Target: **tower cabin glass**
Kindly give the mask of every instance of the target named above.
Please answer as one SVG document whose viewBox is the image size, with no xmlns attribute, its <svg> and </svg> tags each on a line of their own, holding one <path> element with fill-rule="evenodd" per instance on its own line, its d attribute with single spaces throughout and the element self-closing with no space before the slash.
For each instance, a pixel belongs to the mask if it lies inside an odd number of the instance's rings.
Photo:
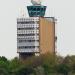
<svg viewBox="0 0 75 75">
<path fill-rule="evenodd" d="M 46 9 L 46 6 L 36 5 L 34 6 L 27 6 L 28 12 L 30 17 L 44 17 Z"/>
</svg>

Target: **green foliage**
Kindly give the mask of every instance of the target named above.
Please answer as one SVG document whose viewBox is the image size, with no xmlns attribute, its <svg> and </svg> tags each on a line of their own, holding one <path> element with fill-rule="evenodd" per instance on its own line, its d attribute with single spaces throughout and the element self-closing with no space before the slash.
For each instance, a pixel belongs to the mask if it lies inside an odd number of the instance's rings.
<svg viewBox="0 0 75 75">
<path fill-rule="evenodd" d="M 9 63 L 7 59 L 8 58 L 6 58 L 2 56 L 1 58 L 0 56 L 0 75 L 9 75 L 9 68 L 8 67 Z"/>
<path fill-rule="evenodd" d="M 56 64 L 55 59 L 55 55 L 47 54 L 46 55 L 42 55 L 42 57 L 43 61 L 42 66 L 44 69 L 45 75 L 47 75 L 51 73 L 54 73 L 55 71 L 55 67 L 54 69 L 55 65 L 55 62 Z"/>
<path fill-rule="evenodd" d="M 7 62 L 8 61 L 6 57 L 2 56 L 1 58 L 0 56 L 0 61 L 2 61 Z"/>
<path fill-rule="evenodd" d="M 34 73 L 34 69 L 30 67 L 25 68 L 23 65 L 22 67 L 18 69 L 15 73 L 17 74 L 15 75 L 29 75 Z"/>
<path fill-rule="evenodd" d="M 18 58 L 14 58 L 14 59 L 10 61 L 9 67 L 11 70 L 12 71 L 16 70 L 18 68 L 22 65 Z"/>
<path fill-rule="evenodd" d="M 69 75 L 68 74 L 70 70 L 70 68 L 65 64 L 59 64 L 56 69 L 57 71 L 57 73 L 61 73 L 65 75 Z"/>
<path fill-rule="evenodd" d="M 23 61 L 19 60 L 16 56 L 15 58 L 11 60 L 7 60 L 7 58 L 3 57 L 4 56 L 0 57 L 0 75 L 70 75 L 75 74 L 75 56 L 67 56 L 64 58 L 60 56 L 52 55 L 48 53 L 47 54 L 38 56 L 35 57 L 35 56 L 28 58 L 25 60 Z"/>
</svg>

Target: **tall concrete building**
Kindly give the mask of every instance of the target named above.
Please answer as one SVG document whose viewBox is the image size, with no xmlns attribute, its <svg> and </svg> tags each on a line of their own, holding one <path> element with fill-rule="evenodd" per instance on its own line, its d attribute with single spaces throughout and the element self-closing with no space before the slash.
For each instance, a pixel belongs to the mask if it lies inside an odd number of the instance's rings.
<svg viewBox="0 0 75 75">
<path fill-rule="evenodd" d="M 43 6 L 40 4 L 41 3 L 34 0 L 31 0 L 33 4 L 32 6 L 27 6 L 28 11 L 29 15 L 29 17 L 27 18 L 18 18 L 17 21 L 17 52 L 19 53 L 19 57 L 22 59 L 24 59 L 29 56 L 38 55 L 42 54 L 49 53 L 55 54 L 55 18 L 53 17 L 44 17 L 46 9 L 46 6 Z"/>
</svg>

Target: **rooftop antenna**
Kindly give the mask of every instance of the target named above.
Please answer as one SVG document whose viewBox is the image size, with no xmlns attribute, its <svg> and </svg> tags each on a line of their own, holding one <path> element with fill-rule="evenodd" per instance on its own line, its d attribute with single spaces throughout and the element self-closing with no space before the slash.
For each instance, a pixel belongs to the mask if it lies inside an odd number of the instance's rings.
<svg viewBox="0 0 75 75">
<path fill-rule="evenodd" d="M 21 17 L 25 17 L 25 13 L 23 9 L 21 9 Z"/>
<path fill-rule="evenodd" d="M 34 5 L 41 5 L 41 0 L 31 0 L 31 3 Z"/>
</svg>

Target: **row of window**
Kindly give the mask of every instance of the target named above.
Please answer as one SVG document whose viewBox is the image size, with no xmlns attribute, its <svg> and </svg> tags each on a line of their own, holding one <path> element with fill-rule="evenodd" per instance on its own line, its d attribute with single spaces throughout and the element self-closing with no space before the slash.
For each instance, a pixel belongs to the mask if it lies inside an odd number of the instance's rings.
<svg viewBox="0 0 75 75">
<path fill-rule="evenodd" d="M 19 40 L 19 43 L 26 42 L 35 42 L 35 41 L 39 42 L 39 40 Z"/>
<path fill-rule="evenodd" d="M 38 35 L 40 34 L 17 34 L 17 36 L 33 36 Z"/>
<path fill-rule="evenodd" d="M 39 21 L 18 21 L 17 24 L 32 24 L 36 23 L 39 24 Z"/>
<path fill-rule="evenodd" d="M 32 18 L 18 18 L 17 21 L 35 21 L 33 20 L 37 21 L 40 19 L 37 17 L 32 17 L 34 18 L 30 17 Z"/>
<path fill-rule="evenodd" d="M 21 49 L 32 48 L 39 48 L 39 46 L 20 46 L 17 48 Z"/>
<path fill-rule="evenodd" d="M 17 27 L 35 27 L 39 26 L 39 24 L 35 24 L 37 23 L 33 24 L 18 24 Z"/>
<path fill-rule="evenodd" d="M 17 39 L 21 39 L 30 40 L 39 40 L 39 36 L 18 36 Z"/>
<path fill-rule="evenodd" d="M 44 11 L 46 9 L 44 8 L 36 7 L 38 8 L 33 7 L 29 7 L 28 9 L 34 11 Z"/>
<path fill-rule="evenodd" d="M 24 40 L 25 39 L 29 39 L 38 38 L 40 37 L 38 35 L 34 36 L 33 35 L 31 36 L 24 36 Z M 23 38 L 21 38 L 19 39 L 23 39 Z M 17 37 L 18 39 L 18 36 Z"/>
<path fill-rule="evenodd" d="M 34 24 L 36 22 L 32 21 L 24 21 L 20 22 L 20 21 L 16 23 L 18 24 Z"/>
<path fill-rule="evenodd" d="M 30 30 L 35 29 L 39 29 L 39 27 L 34 28 L 36 27 L 29 28 L 31 27 L 26 27 L 28 28 L 17 28 L 17 30 Z"/>
<path fill-rule="evenodd" d="M 23 31 L 19 32 L 18 30 L 17 34 L 20 34 L 30 35 L 34 36 L 32 35 L 38 35 L 39 33 L 39 31 L 33 32 L 35 31 L 27 32 L 26 31 L 24 32 L 25 31 L 21 32 Z M 24 35 L 22 35 L 22 36 L 23 36 Z"/>
<path fill-rule="evenodd" d="M 25 28 L 30 27 L 39 27 L 39 24 L 26 24 L 22 25 L 24 24 L 21 24 L 17 25 L 17 29 L 18 28 L 27 27 Z"/>
<path fill-rule="evenodd" d="M 29 14 L 33 15 L 37 15 L 37 16 L 45 14 L 43 13 L 45 12 L 40 13 L 42 12 L 35 12 L 37 11 L 34 12 L 30 11 Z"/>
<path fill-rule="evenodd" d="M 21 40 L 23 39 L 28 40 L 39 40 L 39 37 L 35 38 L 28 38 L 22 37 L 24 38 L 21 37 L 16 39 Z"/>
<path fill-rule="evenodd" d="M 35 23 L 31 23 L 25 24 L 27 23 L 22 24 L 20 23 L 16 25 L 18 26 L 36 26 L 40 24 L 36 22 Z"/>
<path fill-rule="evenodd" d="M 19 30 L 18 29 L 17 34 L 38 34 L 39 32 L 39 30 Z"/>
<path fill-rule="evenodd" d="M 34 25 L 30 26 L 32 25 L 28 25 L 26 26 L 17 26 L 17 28 L 27 28 L 25 29 L 30 28 L 39 28 L 39 25 Z"/>
<path fill-rule="evenodd" d="M 39 30 L 37 29 L 33 30 L 17 30 L 17 32 L 28 32 L 26 33 L 35 32 L 39 32 Z M 24 28 L 23 27 L 23 29 L 24 29 Z"/>
</svg>

